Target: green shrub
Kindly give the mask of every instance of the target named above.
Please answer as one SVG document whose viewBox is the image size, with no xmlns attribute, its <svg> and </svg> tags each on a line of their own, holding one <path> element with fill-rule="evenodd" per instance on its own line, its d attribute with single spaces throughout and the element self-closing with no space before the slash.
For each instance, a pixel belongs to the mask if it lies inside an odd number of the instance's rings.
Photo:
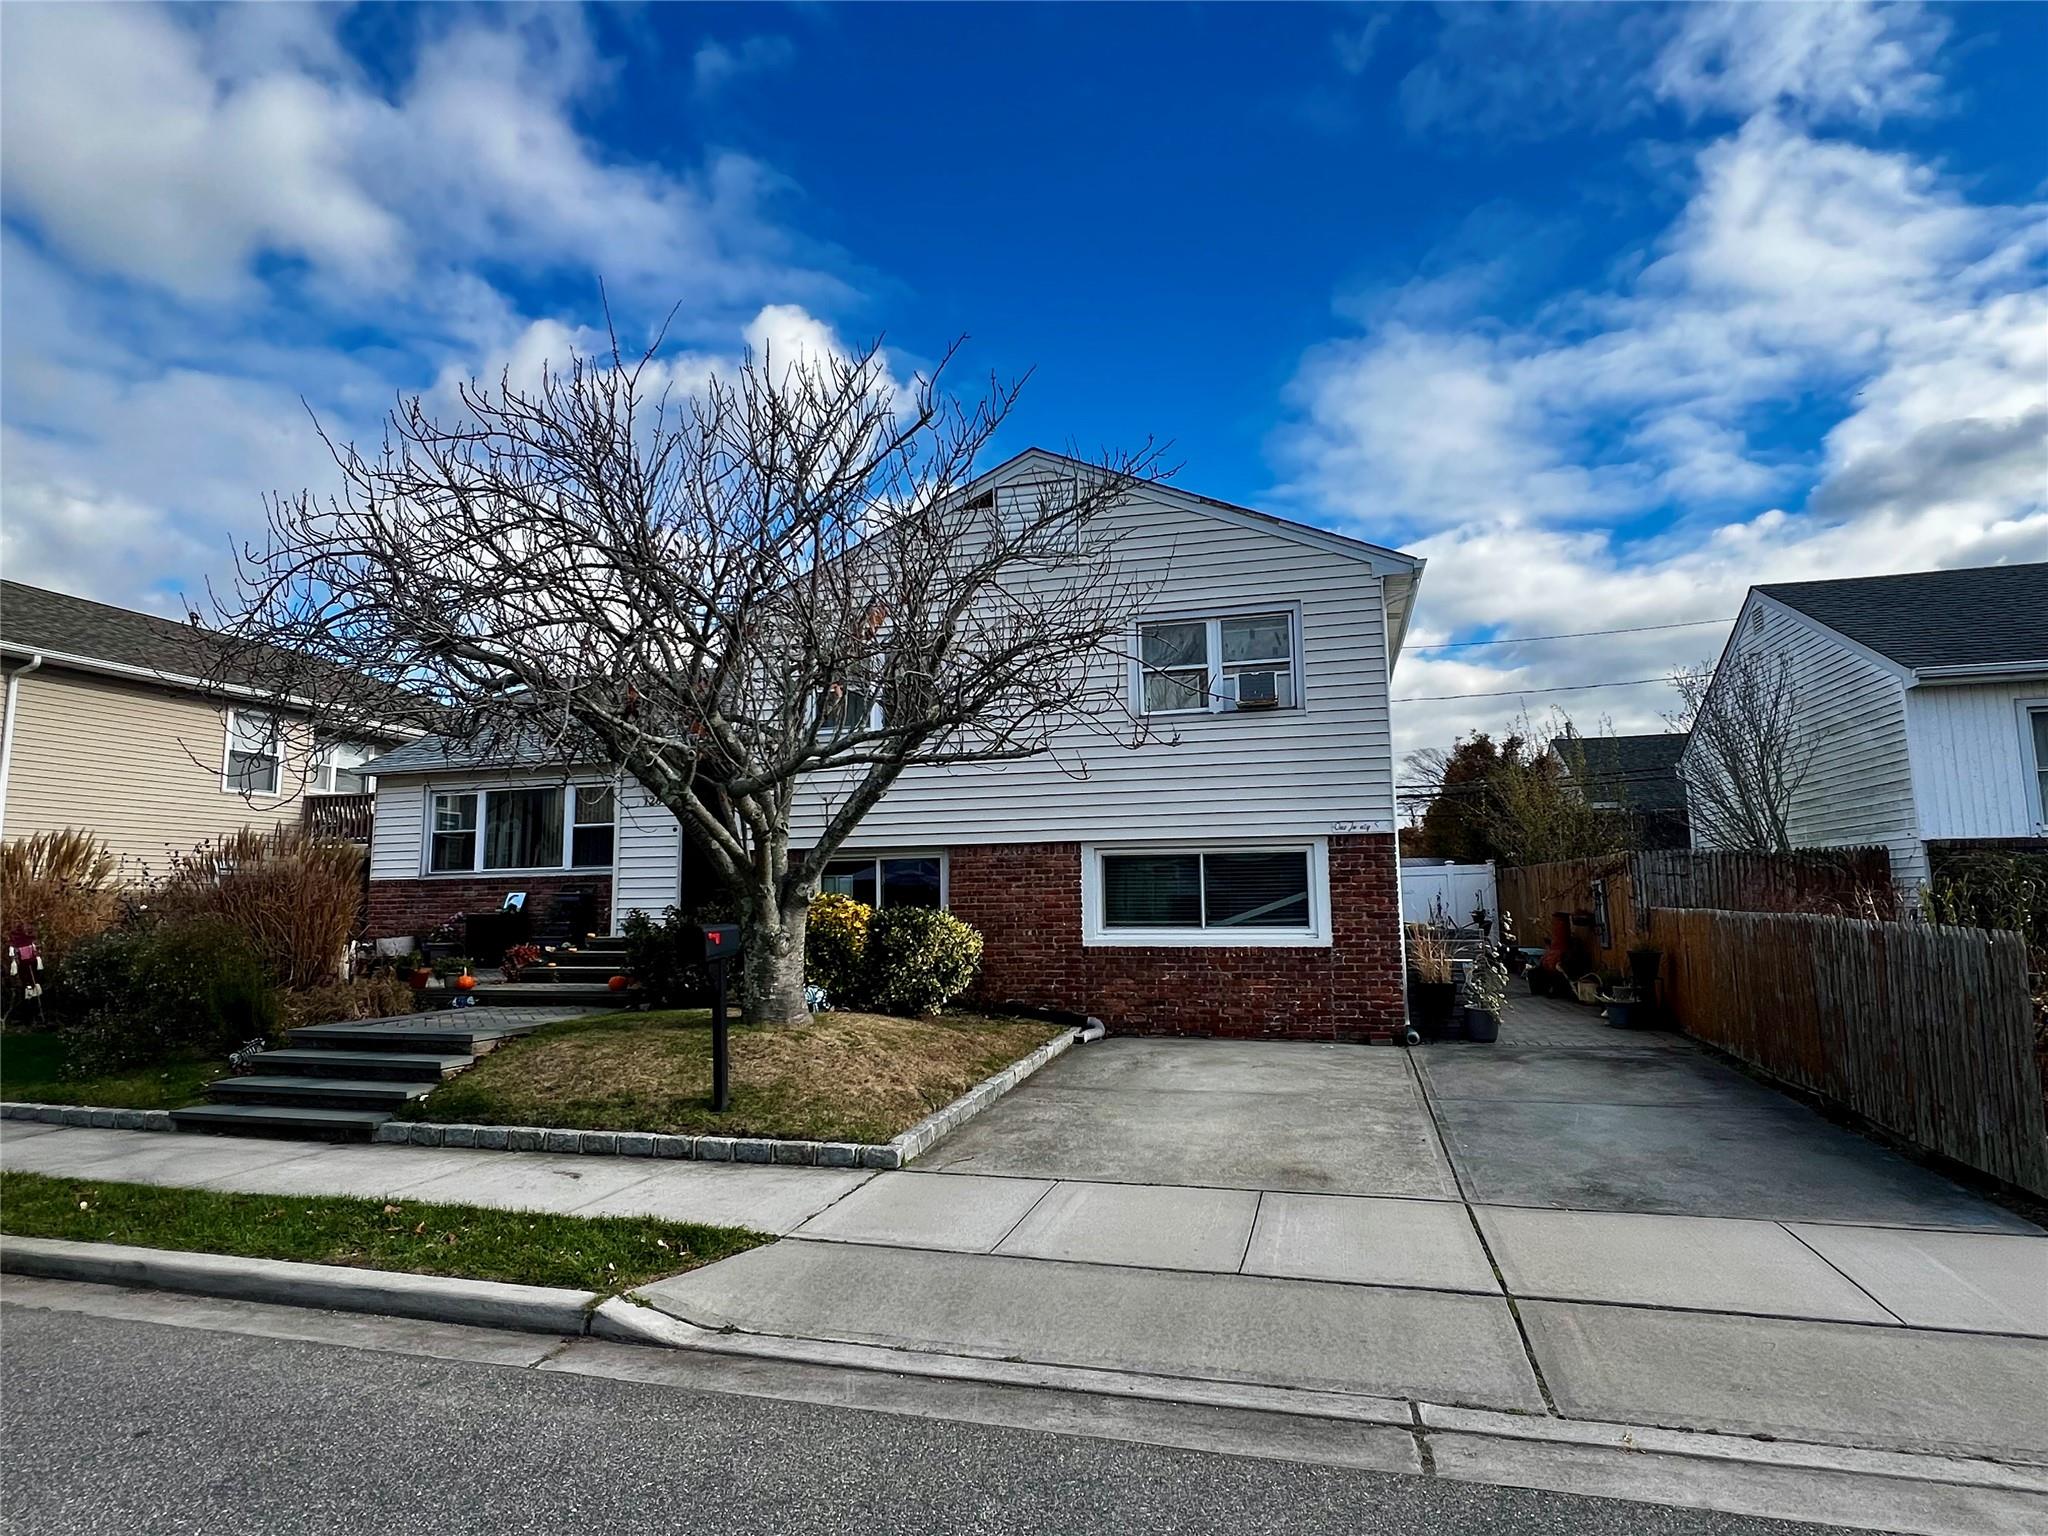
<svg viewBox="0 0 2048 1536">
<path fill-rule="evenodd" d="M 809 908 L 804 969 L 807 983 L 822 989 L 833 1006 L 844 1008 L 864 1005 L 864 965 L 868 934 L 875 910 L 850 896 L 829 891 L 814 898 Z"/>
<path fill-rule="evenodd" d="M 887 1013 L 910 1016 L 934 1013 L 970 986 L 977 972 L 983 945 L 982 936 L 966 923 L 942 910 L 912 907 L 889 907 L 875 913 L 868 925 L 861 987 L 869 1006 Z"/>
<path fill-rule="evenodd" d="M 2048 954 L 2048 855 L 1998 851 L 1973 851 L 1940 857 L 1931 883 L 1921 891 L 1924 909 L 1933 922 L 2020 932 L 2037 955 Z"/>
<path fill-rule="evenodd" d="M 721 899 L 699 902 L 686 913 L 671 905 L 658 921 L 637 910 L 627 916 L 621 930 L 626 942 L 626 970 L 637 986 L 637 999 L 657 1008 L 696 1006 L 708 1002 L 711 986 L 707 969 L 696 955 L 685 951 L 682 942 L 683 930 L 688 926 L 734 921 L 730 905 Z M 728 986 L 737 990 L 739 979 L 736 973 L 729 978 Z"/>
<path fill-rule="evenodd" d="M 151 1064 L 182 1055 L 219 1052 L 275 1030 L 279 1003 L 253 943 L 236 928 L 218 919 L 189 918 L 116 930 L 80 945 L 63 966 L 60 978 L 72 1022 L 67 1037 L 67 1068 L 78 1076 Z"/>
</svg>

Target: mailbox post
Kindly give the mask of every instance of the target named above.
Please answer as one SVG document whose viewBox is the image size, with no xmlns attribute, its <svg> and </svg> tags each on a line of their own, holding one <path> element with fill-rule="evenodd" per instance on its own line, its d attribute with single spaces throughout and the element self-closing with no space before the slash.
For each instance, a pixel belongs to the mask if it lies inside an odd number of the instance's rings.
<svg viewBox="0 0 2048 1536">
<path fill-rule="evenodd" d="M 693 925 L 686 932 L 685 942 L 691 945 L 706 967 L 712 980 L 714 996 L 712 1016 L 713 1066 L 712 1109 L 723 1114 L 729 1107 L 729 1063 L 727 1005 L 728 966 L 740 955 L 740 929 L 734 924 Z"/>
</svg>

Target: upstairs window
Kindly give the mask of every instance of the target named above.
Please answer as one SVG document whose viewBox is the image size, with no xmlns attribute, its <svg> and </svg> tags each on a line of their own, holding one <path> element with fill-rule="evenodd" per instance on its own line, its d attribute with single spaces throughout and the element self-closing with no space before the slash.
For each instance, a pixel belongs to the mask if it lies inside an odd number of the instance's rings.
<svg viewBox="0 0 2048 1536">
<path fill-rule="evenodd" d="M 1295 621 L 1291 610 L 1266 613 L 1148 621 L 1138 626 L 1139 708 L 1145 714 L 1191 714 L 1292 708 L 1297 703 Z"/>
<path fill-rule="evenodd" d="M 375 781 L 359 770 L 378 754 L 376 749 L 359 743 L 334 742 L 316 743 L 312 776 L 308 785 L 309 792 L 328 794 L 356 794 L 374 791 Z"/>
<path fill-rule="evenodd" d="M 248 795 L 278 793 L 282 775 L 282 736 L 274 718 L 254 711 L 232 710 L 229 714 L 223 790 Z"/>
</svg>

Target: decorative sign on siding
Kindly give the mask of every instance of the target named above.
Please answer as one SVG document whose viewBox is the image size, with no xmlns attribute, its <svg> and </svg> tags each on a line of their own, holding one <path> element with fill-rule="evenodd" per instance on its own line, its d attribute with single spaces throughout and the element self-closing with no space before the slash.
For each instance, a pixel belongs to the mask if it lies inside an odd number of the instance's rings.
<svg viewBox="0 0 2048 1536">
<path fill-rule="evenodd" d="M 1376 818 L 1372 819 L 1337 821 L 1330 824 L 1331 835 L 1383 834 L 1395 831 L 1392 819 Z"/>
</svg>

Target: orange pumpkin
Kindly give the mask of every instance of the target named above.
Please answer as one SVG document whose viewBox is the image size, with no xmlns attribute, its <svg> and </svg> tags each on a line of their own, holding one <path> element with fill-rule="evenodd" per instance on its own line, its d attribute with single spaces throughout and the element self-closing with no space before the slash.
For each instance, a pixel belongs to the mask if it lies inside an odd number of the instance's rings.
<svg viewBox="0 0 2048 1536">
<path fill-rule="evenodd" d="M 457 990 L 466 992 L 474 989 L 477 985 L 476 978 L 466 973 L 455 978 L 454 985 Z"/>
<path fill-rule="evenodd" d="M 628 984 L 628 978 L 623 975 L 615 974 L 609 979 L 608 986 L 613 991 L 623 990 Z"/>
</svg>

